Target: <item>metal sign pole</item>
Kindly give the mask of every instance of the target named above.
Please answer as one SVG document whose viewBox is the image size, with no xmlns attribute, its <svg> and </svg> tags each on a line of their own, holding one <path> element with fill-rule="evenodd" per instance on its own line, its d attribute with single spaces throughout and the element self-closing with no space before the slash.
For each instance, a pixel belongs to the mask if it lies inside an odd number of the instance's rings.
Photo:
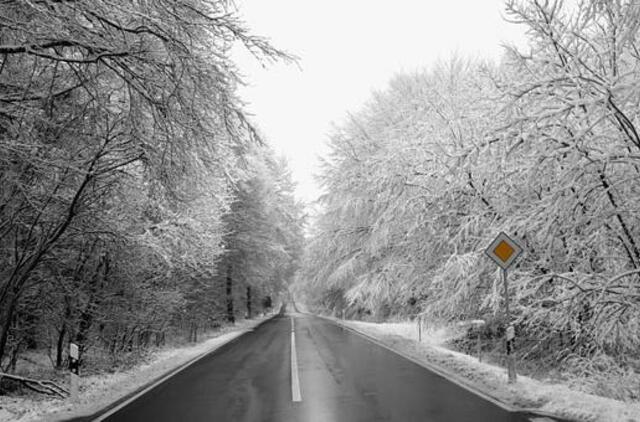
<svg viewBox="0 0 640 422">
<path fill-rule="evenodd" d="M 508 374 L 508 383 L 516 383 L 516 377 L 515 364 L 513 352 L 513 345 L 515 336 L 515 332 L 514 328 L 511 324 L 511 318 L 509 306 L 509 300 L 507 276 L 507 269 L 503 267 L 502 271 L 504 287 L 505 305 L 505 313 L 507 325 L 506 336 L 506 354 Z"/>
<path fill-rule="evenodd" d="M 515 361 L 513 353 L 515 338 L 515 330 L 512 324 L 511 316 L 509 308 L 509 297 L 507 277 L 507 270 L 523 252 L 523 248 L 516 241 L 512 239 L 505 233 L 501 232 L 485 250 L 485 254 L 495 262 L 502 270 L 502 274 L 504 286 L 505 308 L 505 316 L 507 325 L 506 330 L 506 357 L 508 373 L 508 383 L 516 383 Z"/>
</svg>

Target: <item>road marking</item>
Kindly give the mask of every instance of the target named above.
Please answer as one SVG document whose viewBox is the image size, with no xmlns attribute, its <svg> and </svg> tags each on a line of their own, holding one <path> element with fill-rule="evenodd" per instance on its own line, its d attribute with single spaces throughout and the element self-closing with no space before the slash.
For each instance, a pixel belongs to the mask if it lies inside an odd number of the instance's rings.
<svg viewBox="0 0 640 422">
<path fill-rule="evenodd" d="M 211 349 L 196 356 L 176 368 L 170 370 L 161 376 L 156 381 L 146 385 L 136 393 L 133 393 L 129 398 L 123 399 L 121 403 L 113 405 L 110 409 L 108 404 L 107 406 L 108 410 L 104 411 L 97 411 L 100 415 L 90 421 L 93 422 L 101 422 L 108 418 L 133 402 L 159 385 L 165 382 L 172 377 L 183 371 L 200 360 L 212 354 L 225 345 L 232 342 L 249 332 L 254 331 L 263 324 L 278 316 L 280 314 L 274 314 L 260 322 L 251 328 L 229 333 L 229 339 L 218 344 Z M 228 335 L 224 333 L 222 336 Z"/>
<path fill-rule="evenodd" d="M 422 367 L 442 377 L 448 381 L 460 387 L 481 398 L 494 404 L 504 410 L 509 412 L 522 411 L 528 411 L 531 409 L 513 407 L 492 397 L 473 386 L 465 383 L 460 375 L 447 372 L 434 364 L 424 362 L 410 356 L 383 343 L 379 340 L 368 334 L 366 334 L 330 318 L 320 315 L 313 315 L 331 323 L 345 330 L 350 331 L 359 336 L 369 341 Z"/>
<path fill-rule="evenodd" d="M 295 342 L 294 320 L 291 318 L 292 331 L 291 332 L 291 378 L 292 402 L 298 402 L 302 401 L 300 389 L 299 377 L 298 370 L 298 366 Z"/>
</svg>

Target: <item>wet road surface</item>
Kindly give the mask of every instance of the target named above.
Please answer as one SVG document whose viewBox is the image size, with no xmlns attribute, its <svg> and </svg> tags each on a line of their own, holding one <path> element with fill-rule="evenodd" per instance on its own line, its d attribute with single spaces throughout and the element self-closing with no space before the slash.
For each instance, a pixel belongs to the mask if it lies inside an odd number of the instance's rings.
<svg viewBox="0 0 640 422">
<path fill-rule="evenodd" d="M 532 419 L 524 415 L 511 413 L 477 396 L 397 354 L 327 320 L 310 315 L 296 313 L 289 315 L 282 313 L 195 363 L 105 419 L 110 422 L 152 421 L 157 422 L 179 421 L 190 422 L 205 421 L 350 422 L 392 421 L 461 422 L 465 421 L 528 422 Z"/>
</svg>

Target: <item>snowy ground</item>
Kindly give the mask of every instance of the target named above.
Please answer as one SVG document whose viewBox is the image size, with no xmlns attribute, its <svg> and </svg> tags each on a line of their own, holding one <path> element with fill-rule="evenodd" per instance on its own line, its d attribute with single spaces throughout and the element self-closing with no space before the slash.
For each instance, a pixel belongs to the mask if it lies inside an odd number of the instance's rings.
<svg viewBox="0 0 640 422">
<path fill-rule="evenodd" d="M 423 332 L 422 343 L 418 343 L 416 323 L 410 322 L 388 323 L 376 323 L 336 320 L 337 322 L 375 338 L 382 343 L 411 357 L 427 365 L 435 366 L 456 380 L 484 393 L 489 396 L 512 407 L 533 409 L 572 420 L 594 422 L 640 422 L 640 404 L 631 404 L 571 390 L 563 385 L 545 383 L 520 375 L 515 385 L 506 384 L 507 376 L 504 368 L 480 362 L 474 357 L 447 349 L 443 345 L 450 336 L 451 331 L 443 328 Z"/>
<path fill-rule="evenodd" d="M 252 328 L 267 317 L 238 322 L 235 326 L 226 327 L 209 335 L 207 339 L 197 344 L 182 347 L 161 349 L 146 363 L 124 372 L 85 377 L 81 378 L 79 403 L 73 404 L 68 400 L 45 398 L 36 399 L 0 396 L 0 422 L 11 421 L 27 422 L 36 421 L 49 421 L 66 419 L 79 416 L 90 415 L 147 384 L 151 381 L 201 355 L 212 351 Z"/>
</svg>

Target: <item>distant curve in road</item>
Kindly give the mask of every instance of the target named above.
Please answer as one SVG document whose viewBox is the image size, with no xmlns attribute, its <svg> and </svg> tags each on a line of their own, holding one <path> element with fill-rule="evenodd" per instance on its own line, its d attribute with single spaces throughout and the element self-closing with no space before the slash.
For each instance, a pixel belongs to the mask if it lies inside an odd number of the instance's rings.
<svg viewBox="0 0 640 422">
<path fill-rule="evenodd" d="M 110 415 L 105 420 L 109 422 L 153 421 L 158 422 L 238 421 L 319 422 L 425 421 L 430 422 L 529 422 L 532 416 L 509 412 L 401 356 L 327 320 L 310 315 L 281 313 L 258 327 L 193 364 Z M 299 397 L 296 402 L 296 374 Z M 93 420 L 99 415 L 83 420 Z"/>
</svg>

